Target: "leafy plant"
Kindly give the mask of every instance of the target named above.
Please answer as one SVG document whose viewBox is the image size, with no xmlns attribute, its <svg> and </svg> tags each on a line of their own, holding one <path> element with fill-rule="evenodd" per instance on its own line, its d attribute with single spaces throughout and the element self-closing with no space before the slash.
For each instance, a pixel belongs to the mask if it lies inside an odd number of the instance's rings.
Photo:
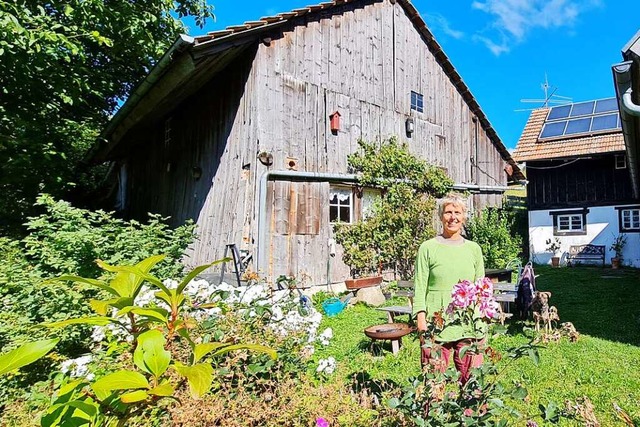
<svg viewBox="0 0 640 427">
<path fill-rule="evenodd" d="M 615 257 L 619 259 L 622 258 L 622 253 L 625 246 L 627 242 L 627 236 L 623 234 L 618 234 L 614 239 L 609 249 L 615 252 Z"/>
<path fill-rule="evenodd" d="M 547 251 L 550 252 L 555 255 L 560 249 L 561 247 L 561 243 L 560 241 L 557 237 L 552 240 L 551 238 L 550 238 L 545 241 Z"/>
<path fill-rule="evenodd" d="M 395 267 L 402 278 L 409 279 L 413 274 L 413 264 L 419 244 L 433 236 L 432 213 L 435 207 L 434 197 L 442 197 L 453 183 L 443 170 L 431 165 L 411 154 L 405 144 L 401 144 L 394 137 L 377 144 L 358 141 L 361 151 L 348 156 L 348 162 L 351 170 L 358 173 L 358 184 L 363 187 L 378 187 L 383 189 L 381 196 L 373 205 L 371 214 L 354 224 L 337 224 L 335 230 L 337 242 L 344 247 L 343 261 L 351 267 L 353 276 L 376 272 L 382 265 Z"/>
<path fill-rule="evenodd" d="M 2 375 L 30 364 L 41 358 L 54 348 L 59 340 L 57 339 L 52 339 L 28 343 L 21 346 L 0 356 L 0 375 Z"/>
<path fill-rule="evenodd" d="M 171 288 L 149 273 L 151 269 L 163 259 L 164 255 L 150 257 L 132 266 L 123 265 L 115 266 L 99 261 L 99 267 L 114 274 L 108 281 L 67 275 L 54 279 L 49 283 L 72 281 L 100 289 L 110 296 L 105 299 L 93 299 L 88 302 L 97 315 L 88 317 L 74 318 L 46 324 L 49 328 L 58 328 L 76 324 L 85 324 L 99 326 L 113 325 L 133 336 L 133 362 L 137 370 L 127 369 L 110 373 L 90 384 L 91 392 L 86 391 L 87 382 L 75 382 L 65 386 L 43 419 L 43 426 L 67 425 L 80 411 L 83 422 L 75 425 L 93 425 L 101 419 L 124 422 L 141 406 L 156 404 L 158 400 L 173 396 L 176 386 L 168 372 L 170 366 L 179 377 L 187 380 L 192 396 L 200 398 L 210 389 L 213 379 L 213 367 L 203 359 L 208 356 L 215 357 L 235 350 L 246 349 L 265 353 L 276 359 L 276 352 L 266 346 L 228 342 L 195 342 L 190 335 L 191 321 L 182 311 L 187 300 L 184 291 L 188 284 L 200 273 L 213 265 L 227 260 L 221 260 L 195 268 L 175 288 Z M 169 307 L 144 307 L 134 304 L 144 283 L 156 289 L 155 296 Z M 188 363 L 173 359 L 170 349 L 176 345 L 175 339 L 184 339 L 190 348 Z M 198 308 L 205 309 L 212 305 L 202 303 Z M 75 393 L 72 400 L 67 399 L 67 393 Z M 59 402 L 60 395 L 64 396 L 64 402 Z"/>
<path fill-rule="evenodd" d="M 468 222 L 465 227 L 466 234 L 469 239 L 477 243 L 481 247 L 484 259 L 485 267 L 490 268 L 504 268 L 508 262 L 518 257 L 522 250 L 522 237 L 514 231 L 514 218 L 510 212 L 493 208 L 485 208 L 478 214 L 472 217 Z"/>
</svg>

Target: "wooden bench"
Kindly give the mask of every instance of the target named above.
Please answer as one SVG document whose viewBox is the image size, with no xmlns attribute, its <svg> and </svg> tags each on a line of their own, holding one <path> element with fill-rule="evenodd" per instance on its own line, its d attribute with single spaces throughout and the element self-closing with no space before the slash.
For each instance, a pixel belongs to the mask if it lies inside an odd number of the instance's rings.
<svg viewBox="0 0 640 427">
<path fill-rule="evenodd" d="M 605 252 L 606 246 L 602 245 L 584 244 L 582 245 L 571 245 L 569 249 L 567 260 L 567 265 L 571 266 L 578 261 L 601 261 L 603 268 L 605 264 Z"/>
<path fill-rule="evenodd" d="M 398 315 L 408 315 L 411 321 L 413 309 L 413 281 L 399 281 L 398 286 L 403 289 L 396 292 L 396 296 L 407 296 L 410 304 L 401 306 L 399 305 L 382 307 L 378 307 L 377 310 L 383 311 L 387 312 L 388 319 L 388 323 L 396 323 L 395 317 Z M 509 282 L 494 283 L 494 296 L 496 300 L 501 305 L 503 319 L 512 317 L 511 308 L 511 303 L 515 303 L 517 292 L 517 285 Z"/>
</svg>

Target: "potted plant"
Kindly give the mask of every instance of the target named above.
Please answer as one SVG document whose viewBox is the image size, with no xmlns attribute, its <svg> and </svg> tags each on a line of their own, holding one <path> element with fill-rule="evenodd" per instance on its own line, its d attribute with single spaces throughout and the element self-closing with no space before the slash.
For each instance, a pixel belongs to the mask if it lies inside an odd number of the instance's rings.
<svg viewBox="0 0 640 427">
<path fill-rule="evenodd" d="M 613 243 L 611 245 L 610 250 L 615 251 L 615 256 L 611 260 L 612 269 L 616 269 L 620 267 L 622 260 L 622 252 L 626 243 L 627 239 L 626 235 L 618 234 L 614 239 Z"/>
<path fill-rule="evenodd" d="M 558 267 L 559 265 L 559 256 L 557 255 L 561 247 L 561 243 L 557 237 L 552 240 L 551 238 L 547 239 L 545 243 L 546 243 L 547 247 L 546 248 L 547 251 L 552 253 L 551 262 L 552 260 L 552 266 L 554 267 Z"/>
</svg>

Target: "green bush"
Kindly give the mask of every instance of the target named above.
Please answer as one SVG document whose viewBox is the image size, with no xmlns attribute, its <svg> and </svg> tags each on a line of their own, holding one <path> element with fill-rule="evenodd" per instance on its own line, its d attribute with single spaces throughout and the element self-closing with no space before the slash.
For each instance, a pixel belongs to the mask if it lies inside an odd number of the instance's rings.
<svg viewBox="0 0 640 427">
<path fill-rule="evenodd" d="M 394 137 L 377 144 L 358 141 L 362 151 L 348 156 L 348 162 L 352 171 L 359 173 L 358 184 L 364 187 L 377 187 L 382 189 L 381 197 L 373 204 L 371 215 L 355 224 L 337 224 L 335 228 L 336 241 L 344 247 L 343 261 L 351 267 L 353 276 L 373 273 L 382 265 L 386 267 L 394 267 L 401 278 L 410 279 L 413 275 L 413 265 L 420 243 L 434 236 L 433 215 L 435 208 L 435 198 L 444 196 L 453 183 L 443 170 L 426 162 L 410 153 L 406 144 L 401 144 Z"/>
<path fill-rule="evenodd" d="M 194 224 L 190 223 L 171 230 L 159 215 L 151 215 L 148 223 L 121 220 L 106 212 L 78 209 L 63 201 L 55 201 L 51 196 L 41 195 L 36 203 L 45 212 L 31 219 L 27 224 L 29 234 L 21 240 L 14 240 L 6 237 L 0 238 L 0 299 L 3 305 L 0 315 L 0 346 L 6 351 L 24 342 L 47 338 L 47 331 L 38 325 L 45 321 L 57 321 L 89 314 L 90 310 L 86 302 L 97 296 L 97 291 L 79 284 L 42 285 L 43 280 L 63 274 L 71 274 L 89 277 L 97 277 L 102 273 L 94 261 L 99 258 L 110 264 L 117 264 L 124 261 L 136 263 L 153 254 L 166 253 L 168 258 L 156 268 L 157 275 L 163 278 L 180 276 L 183 268 L 179 261 L 185 248 L 193 239 Z M 66 329 L 59 334 L 61 340 L 56 349 L 58 353 L 72 357 L 87 351 L 91 328 L 86 326 L 74 326 Z M 43 378 L 44 372 L 34 368 L 27 378 L 18 377 L 0 380 L 0 405 L 4 402 L 11 389 L 20 381 L 28 382 Z"/>
<path fill-rule="evenodd" d="M 508 262 L 521 256 L 523 238 L 516 231 L 514 214 L 509 211 L 492 208 L 486 208 L 475 216 L 470 219 L 465 228 L 469 239 L 479 244 L 482 249 L 486 268 L 504 268 Z"/>
</svg>

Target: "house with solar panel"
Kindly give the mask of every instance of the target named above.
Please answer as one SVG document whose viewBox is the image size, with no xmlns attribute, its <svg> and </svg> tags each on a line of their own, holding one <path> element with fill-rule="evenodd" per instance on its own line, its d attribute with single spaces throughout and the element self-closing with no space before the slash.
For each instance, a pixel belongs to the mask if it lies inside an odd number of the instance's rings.
<svg viewBox="0 0 640 427">
<path fill-rule="evenodd" d="M 525 163 L 528 181 L 527 194 L 530 246 L 530 257 L 538 263 L 549 263 L 553 254 L 547 248 L 549 238 L 552 242 L 557 238 L 560 243 L 561 262 L 566 262 L 571 246 L 590 245 L 605 246 L 605 257 L 607 264 L 614 255 L 611 245 L 617 236 L 637 231 L 638 199 L 632 188 L 627 152 L 616 97 L 537 109 L 532 112 L 518 142 L 513 155 L 517 161 Z M 640 245 L 631 243 L 626 245 L 623 252 L 624 263 L 640 267 Z"/>
<path fill-rule="evenodd" d="M 446 170 L 456 183 L 455 189 L 471 191 L 471 209 L 500 205 L 509 179 L 525 179 L 464 81 L 409 0 L 333 0 L 195 37 L 182 36 L 175 42 L 116 113 L 101 136 L 93 160 L 112 162 L 119 175 L 117 205 L 126 217 L 143 218 L 151 211 L 170 217 L 174 226 L 192 218 L 197 224 L 198 239 L 189 252 L 189 264 L 203 264 L 222 257 L 229 245 L 235 245 L 252 270 L 272 279 L 289 275 L 313 284 L 338 283 L 349 277 L 350 269 L 341 262 L 340 248 L 332 244 L 333 222 L 356 222 L 376 195 L 374 190 L 356 188 L 356 177 L 347 170 L 347 156 L 359 149 L 357 140 L 377 141 L 398 135 L 414 154 Z"/>
</svg>

